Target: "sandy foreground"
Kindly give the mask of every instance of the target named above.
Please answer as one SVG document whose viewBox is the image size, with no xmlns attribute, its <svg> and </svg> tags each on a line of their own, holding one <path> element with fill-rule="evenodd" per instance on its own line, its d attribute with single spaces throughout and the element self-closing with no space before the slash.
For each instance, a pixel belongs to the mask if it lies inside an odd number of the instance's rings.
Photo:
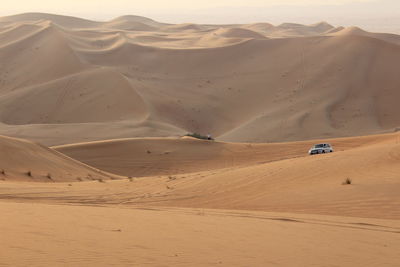
<svg viewBox="0 0 400 267">
<path fill-rule="evenodd" d="M 194 209 L 177 209 L 167 208 L 153 209 L 141 208 L 73 206 L 26 203 L 7 203 L 1 202 L 0 207 L 2 218 L 0 224 L 2 231 L 2 241 L 0 245 L 0 257 L 2 266 L 156 266 L 398 266 L 400 262 L 399 254 L 400 238 L 399 240 L 400 225 L 398 221 L 287 214 L 256 212 Z"/>
<path fill-rule="evenodd" d="M 79 144 L 55 149 L 68 151 L 72 156 L 83 157 L 102 168 L 104 159 L 87 147 L 93 146 L 93 151 L 115 143 L 121 153 L 110 152 L 110 156 L 122 155 L 140 158 L 141 153 L 146 154 L 147 169 L 156 168 L 158 161 L 162 170 L 176 170 L 173 164 L 183 158 L 182 173 L 139 177 L 113 175 L 93 168 L 94 175 L 110 175 L 99 179 L 90 176 L 79 182 L 74 177 L 88 171 L 87 166 L 66 156 L 62 159 L 73 166 L 59 182 L 46 180 L 38 174 L 48 165 L 38 165 L 32 177 L 23 177 L 24 173 L 15 176 L 9 167 L 0 184 L 1 238 L 0 249 L 0 262 L 3 266 L 200 266 L 398 266 L 400 262 L 400 241 L 399 152 L 398 133 L 363 137 L 329 140 L 338 146 L 335 153 L 308 157 L 302 150 L 308 148 L 310 142 L 281 143 L 278 150 L 273 144 L 262 144 L 251 147 L 247 144 L 216 143 L 189 139 L 129 139 Z M 12 145 L 40 151 L 44 160 L 59 160 L 59 153 L 35 144 L 17 139 L 1 138 L 2 148 Z M 202 151 L 215 151 L 214 165 L 198 161 Z M 115 163 L 114 170 L 126 171 L 126 166 L 111 159 Z M 353 185 L 341 185 L 346 177 L 352 178 Z M 171 158 L 162 162 L 161 155 Z M 152 148 L 150 155 L 143 148 Z M 232 161 L 232 151 L 237 157 Z M 161 151 L 153 150 L 158 145 Z M 29 158 L 32 154 L 22 154 Z"/>
</svg>

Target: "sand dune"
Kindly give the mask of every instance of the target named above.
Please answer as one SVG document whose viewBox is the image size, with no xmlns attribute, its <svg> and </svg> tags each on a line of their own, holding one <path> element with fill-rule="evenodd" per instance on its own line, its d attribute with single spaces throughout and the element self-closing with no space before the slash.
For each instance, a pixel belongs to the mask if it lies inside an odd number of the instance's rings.
<svg viewBox="0 0 400 267">
<path fill-rule="evenodd" d="M 43 84 L 72 74 L 81 72 L 85 69 L 84 65 L 69 46 L 59 29 L 49 21 L 45 21 L 31 25 L 24 24 L 14 27 L 1 35 L 5 37 L 0 45 L 0 56 L 2 63 L 1 68 L 0 95 L 2 96 L 24 88 L 30 86 Z"/>
<path fill-rule="evenodd" d="M 94 22 L 77 18 L 35 13 L 0 18 L 4 27 L 0 32 L 0 104 L 0 133 L 40 141 L 47 145 L 68 144 L 61 138 L 48 142 L 48 137 L 41 134 L 48 128 L 80 134 L 69 138 L 73 143 L 125 137 L 145 137 L 148 132 L 138 128 L 144 124 L 153 126 L 153 132 L 166 136 L 177 136 L 187 132 L 211 133 L 220 140 L 240 142 L 269 142 L 363 135 L 392 131 L 400 125 L 397 105 L 399 78 L 395 69 L 400 58 L 397 35 L 368 33 L 356 28 L 337 29 L 326 23 L 307 25 L 288 23 L 276 26 L 265 23 L 242 25 L 200 25 L 190 24 L 170 25 L 135 16 L 124 16 L 108 22 Z M 89 123 L 104 123 L 104 131 L 99 138 L 88 139 L 92 134 L 84 131 L 93 127 Z M 135 129 L 127 135 L 114 130 L 129 122 Z M 61 106 L 57 104 L 64 93 L 66 100 Z M 38 107 L 38 112 L 29 113 L 33 105 Z"/>
<path fill-rule="evenodd" d="M 399 45 L 400 43 L 400 36 L 395 34 L 381 33 L 372 33 L 365 31 L 358 27 L 347 27 L 349 28 L 338 29 L 338 31 L 332 34 L 337 36 L 344 35 L 357 35 L 369 37 L 379 39 L 387 42 L 392 43 Z"/>
<path fill-rule="evenodd" d="M 48 145 L 63 144 L 61 139 L 48 143 L 41 134 L 46 126 L 81 133 L 92 126 L 83 123 L 104 123 L 104 132 L 101 137 L 93 140 L 146 136 L 139 128 L 126 137 L 114 130 L 123 122 L 131 122 L 133 127 L 140 122 L 149 125 L 165 125 L 173 131 L 167 135 L 179 135 L 183 132 L 211 133 L 223 141 L 257 142 L 280 141 L 362 135 L 390 131 L 399 126 L 397 98 L 399 79 L 395 68 L 400 56 L 396 35 L 384 35 L 368 33 L 354 28 L 340 30 L 330 34 L 334 27 L 326 23 L 303 25 L 288 23 L 276 26 L 268 24 L 234 25 L 196 25 L 192 24 L 168 25 L 142 17 L 130 16 L 121 17 L 109 22 L 92 22 L 75 18 L 33 13 L 1 18 L 8 26 L 0 32 L 0 57 L 2 61 L 0 83 L 0 118 L 5 127 L 0 127 L 0 133 L 43 142 Z M 79 142 L 91 140 L 86 138 L 79 139 L 82 135 L 70 139 Z M 154 128 L 154 132 L 162 132 L 162 128 Z M 81 123 L 79 131 L 75 123 Z"/>
<path fill-rule="evenodd" d="M 118 73 L 104 69 L 97 69 L 61 78 L 39 86 L 28 87 L 8 94 L 1 98 L 0 103 L 1 120 L 5 123 L 14 125 L 41 124 L 83 123 L 90 122 L 120 121 L 129 119 L 132 121 L 139 121 L 145 119 L 148 113 L 145 103 L 124 77 Z"/>
<path fill-rule="evenodd" d="M 190 23 L 183 23 L 185 24 L 168 25 L 162 28 L 162 31 L 171 32 L 192 31 L 199 31 L 206 30 L 207 28 L 201 25 Z"/>
<path fill-rule="evenodd" d="M 269 23 L 255 23 L 251 24 L 243 25 L 242 28 L 250 29 L 251 30 L 262 33 L 267 34 L 269 30 L 275 27 L 275 26 Z"/>
<path fill-rule="evenodd" d="M 336 152 L 328 155 L 316 156 L 309 156 L 305 153 L 312 143 L 302 142 L 271 145 L 222 144 L 190 140 L 157 139 L 137 140 L 120 140 L 59 147 L 56 149 L 84 162 L 105 170 L 128 176 L 162 175 L 162 177 L 145 178 L 136 180 L 134 188 L 120 195 L 120 199 L 109 198 L 110 203 L 118 202 L 135 205 L 152 205 L 270 211 L 340 215 L 375 218 L 400 219 L 399 207 L 400 201 L 398 194 L 400 189 L 398 182 L 400 137 L 398 133 L 388 135 L 328 140 L 334 145 Z M 348 186 L 341 185 L 348 178 L 352 179 L 354 185 Z M 118 191 L 125 185 L 116 183 L 114 190 Z"/>
<path fill-rule="evenodd" d="M 98 123 L 94 122 L 90 123 L 47 124 L 12 125 L 0 124 L 3 133 L 8 136 L 18 135 L 21 138 L 39 141 L 43 144 L 59 145 L 76 143 L 84 141 L 101 140 L 109 139 L 110 133 L 117 138 L 127 138 L 133 136 L 146 136 L 150 137 L 169 136 L 179 135 L 184 135 L 186 131 L 168 124 L 158 122 L 150 119 L 150 120 L 135 122 L 129 121 L 122 121 L 110 123 L 106 126 L 103 122 Z"/>
<path fill-rule="evenodd" d="M 325 22 L 321 22 L 311 25 L 305 25 L 293 23 L 284 23 L 275 27 L 271 33 L 273 36 L 280 37 L 290 37 L 311 36 L 322 35 L 327 32 L 335 28 L 331 25 Z"/>
<path fill-rule="evenodd" d="M 121 175 L 135 177 L 182 174 L 186 173 L 229 168 L 248 166 L 306 156 L 309 148 L 316 143 L 323 142 L 329 142 L 333 144 L 336 151 L 344 151 L 363 146 L 391 143 L 398 140 L 396 134 L 325 140 L 317 140 L 287 143 L 257 144 L 223 143 L 197 140 L 189 137 L 179 138 L 168 138 L 122 139 L 75 144 L 54 147 L 52 148 L 77 160 L 105 171 Z"/>
<path fill-rule="evenodd" d="M 116 176 L 102 172 L 98 170 L 83 164 L 53 150 L 37 144 L 23 140 L 6 137 L 0 137 L 0 172 L 0 179 L 3 181 L 17 181 L 40 182 L 72 182 L 97 179 L 105 179 L 116 178 Z"/>
<path fill-rule="evenodd" d="M 214 32 L 216 33 L 214 34 L 229 38 L 242 38 L 247 39 L 245 38 L 258 39 L 265 39 L 265 36 L 261 34 L 254 31 L 248 29 L 238 28 L 232 28 L 224 29 L 226 28 L 222 28 Z"/>
<path fill-rule="evenodd" d="M 148 18 L 137 16 L 129 15 L 131 16 L 122 16 L 115 19 L 109 22 L 103 23 L 102 25 L 103 27 L 117 29 L 131 31 L 157 31 L 157 29 L 163 26 L 167 26 L 167 24 L 157 22 Z"/>
<path fill-rule="evenodd" d="M 271 38 L 288 38 L 299 37 L 322 36 L 334 30 L 335 27 L 325 22 L 322 22 L 310 25 L 306 25 L 294 23 L 285 23 L 275 26 L 271 24 L 267 23 L 259 23 L 244 25 L 240 26 L 243 28 L 250 29 L 263 34 L 264 35 Z"/>
<path fill-rule="evenodd" d="M 376 218 L 399 219 L 400 215 L 398 207 L 400 205 L 398 176 L 400 172 L 399 163 L 399 143 L 379 145 L 342 152 L 320 157 L 305 157 L 274 162 L 257 166 L 226 170 L 209 174 L 201 173 L 185 178 L 179 178 L 167 184 L 172 192 L 158 202 L 156 198 L 148 200 L 153 204 L 192 207 L 222 208 L 248 210 L 262 210 L 316 214 L 329 214 L 334 215 Z M 348 178 L 352 179 L 353 186 L 345 186 L 341 184 Z"/>
<path fill-rule="evenodd" d="M 319 141 L 287 143 L 283 144 L 233 144 L 194 140 L 190 138 L 179 139 L 130 139 L 98 142 L 55 147 L 56 150 L 103 170 L 131 177 L 122 181 L 109 182 L 106 186 L 89 183 L 76 184 L 72 192 L 57 189 L 66 185 L 42 186 L 13 184 L 4 187 L 6 194 L 1 198 L 21 200 L 31 196 L 41 195 L 40 199 L 58 203 L 82 201 L 100 201 L 104 204 L 123 203 L 127 205 L 140 205 L 252 210 L 353 216 L 358 217 L 400 219 L 398 190 L 399 156 L 400 136 L 395 134 L 327 140 L 333 144 L 336 152 L 331 154 L 315 156 L 308 156 L 306 152 L 310 145 Z M 69 176 L 76 180 L 75 173 L 69 170 L 73 167 L 62 167 L 72 160 L 51 150 L 28 142 L 3 137 L 4 150 L 17 150 L 19 154 L 15 154 L 20 160 L 4 157 L 2 162 L 8 176 L 15 172 L 28 178 L 23 168 L 35 168 L 43 172 L 44 166 L 48 167 L 44 176 L 49 172 L 50 165 L 56 171 L 67 172 Z M 341 183 L 347 178 L 352 179 L 353 185 L 346 186 Z M 33 159 L 29 159 L 30 166 L 25 158 L 33 153 L 25 151 L 35 151 Z M 82 166 L 73 161 L 79 168 L 82 173 Z M 136 177 L 153 175 L 142 179 Z M 27 193 L 21 197 L 20 190 Z M 49 165 L 48 160 L 57 161 Z"/>
</svg>

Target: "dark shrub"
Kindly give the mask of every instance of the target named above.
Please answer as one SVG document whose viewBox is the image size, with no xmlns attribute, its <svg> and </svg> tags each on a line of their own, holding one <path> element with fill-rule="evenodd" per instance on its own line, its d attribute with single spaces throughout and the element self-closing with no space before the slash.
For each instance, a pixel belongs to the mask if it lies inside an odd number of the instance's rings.
<svg viewBox="0 0 400 267">
<path fill-rule="evenodd" d="M 196 133 L 189 133 L 184 136 L 187 136 L 199 139 L 206 140 L 215 140 L 211 137 L 206 136 Z"/>
</svg>

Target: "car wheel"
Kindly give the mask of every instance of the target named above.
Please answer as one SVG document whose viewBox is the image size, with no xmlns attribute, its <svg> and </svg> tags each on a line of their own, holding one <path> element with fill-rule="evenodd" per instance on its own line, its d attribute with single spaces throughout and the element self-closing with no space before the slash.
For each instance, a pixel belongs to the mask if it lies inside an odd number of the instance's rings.
<svg viewBox="0 0 400 267">
<path fill-rule="evenodd" d="M 325 150 L 322 150 L 322 153 L 325 153 Z"/>
</svg>

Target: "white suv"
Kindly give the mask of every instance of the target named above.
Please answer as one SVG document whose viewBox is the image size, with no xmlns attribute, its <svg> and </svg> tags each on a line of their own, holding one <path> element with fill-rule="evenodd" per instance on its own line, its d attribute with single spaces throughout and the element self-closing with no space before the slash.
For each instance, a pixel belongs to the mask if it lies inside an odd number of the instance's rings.
<svg viewBox="0 0 400 267">
<path fill-rule="evenodd" d="M 324 143 L 322 144 L 317 144 L 312 147 L 309 151 L 308 153 L 311 155 L 316 154 L 329 153 L 333 152 L 333 148 L 330 144 Z"/>
</svg>

